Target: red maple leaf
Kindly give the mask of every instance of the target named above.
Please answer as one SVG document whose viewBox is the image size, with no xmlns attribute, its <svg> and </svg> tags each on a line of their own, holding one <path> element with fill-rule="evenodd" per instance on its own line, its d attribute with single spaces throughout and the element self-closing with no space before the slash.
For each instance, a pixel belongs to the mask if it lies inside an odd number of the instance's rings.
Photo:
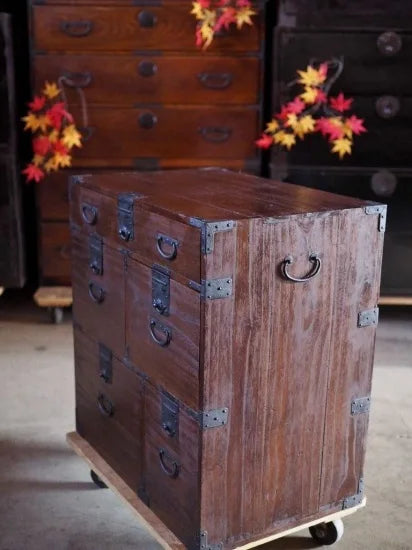
<svg viewBox="0 0 412 550">
<path fill-rule="evenodd" d="M 287 104 L 288 114 L 291 113 L 299 114 L 303 111 L 305 107 L 305 103 L 298 97 L 295 98 L 295 99 Z"/>
<path fill-rule="evenodd" d="M 328 71 L 328 63 L 325 62 L 320 65 L 318 71 L 319 71 L 319 75 L 326 79 Z"/>
<path fill-rule="evenodd" d="M 203 38 L 201 32 L 200 26 L 198 26 L 196 30 L 195 37 L 196 37 L 196 41 L 195 42 L 197 47 L 201 47 L 203 44 Z"/>
<path fill-rule="evenodd" d="M 344 131 L 339 125 L 335 124 L 325 117 L 322 117 L 316 121 L 315 130 L 320 132 L 324 136 L 328 136 L 330 141 L 334 140 L 339 139 L 344 136 Z"/>
<path fill-rule="evenodd" d="M 341 91 L 338 96 L 335 98 L 331 97 L 330 100 L 330 105 L 336 110 L 340 112 L 343 112 L 347 110 L 351 107 L 353 100 L 353 98 L 345 98 L 343 93 Z"/>
<path fill-rule="evenodd" d="M 256 145 L 260 148 L 264 149 L 268 149 L 273 143 L 273 138 L 267 134 L 265 133 L 263 133 L 259 139 L 255 141 Z"/>
<path fill-rule="evenodd" d="M 359 118 L 354 115 L 353 115 L 345 120 L 348 127 L 352 130 L 354 134 L 359 135 L 364 132 L 367 132 L 367 130 L 364 126 L 364 119 Z"/>
<path fill-rule="evenodd" d="M 34 181 L 38 183 L 41 179 L 43 179 L 45 174 L 44 173 L 39 167 L 33 164 L 28 164 L 30 165 L 27 165 L 26 169 L 21 172 L 25 175 L 26 175 L 26 182 Z"/>
<path fill-rule="evenodd" d="M 61 140 L 57 140 L 53 145 L 53 151 L 62 155 L 67 155 L 69 152 L 69 150 L 64 144 Z"/>
<path fill-rule="evenodd" d="M 290 111 L 288 105 L 282 105 L 281 110 L 280 112 L 274 116 L 280 120 L 285 121 L 290 113 Z"/>
<path fill-rule="evenodd" d="M 46 113 L 49 118 L 52 125 L 58 130 L 60 130 L 62 123 L 63 119 L 65 119 L 72 124 L 73 118 L 71 114 L 66 110 L 63 102 L 58 102 L 53 105 Z"/>
<path fill-rule="evenodd" d="M 319 89 L 317 91 L 317 95 L 315 101 L 317 103 L 326 103 L 327 101 L 327 96 L 323 90 Z"/>
<path fill-rule="evenodd" d="M 205 9 L 205 8 L 209 8 L 210 6 L 210 0 L 198 0 L 199 3 L 201 7 Z"/>
<path fill-rule="evenodd" d="M 28 103 L 29 108 L 33 111 L 37 112 L 43 109 L 45 105 L 47 99 L 43 96 L 35 96 L 32 102 Z"/>
<path fill-rule="evenodd" d="M 234 8 L 230 7 L 229 7 L 225 9 L 224 10 L 218 19 L 215 25 L 214 30 L 216 32 L 220 31 L 223 26 L 227 31 L 229 28 L 230 24 L 236 22 L 236 18 L 235 16 L 236 12 Z"/>
<path fill-rule="evenodd" d="M 237 0 L 236 2 L 236 6 L 239 7 L 251 7 L 251 4 L 249 0 Z"/>
<path fill-rule="evenodd" d="M 45 156 L 49 151 L 51 147 L 50 139 L 46 136 L 39 136 L 41 137 L 34 138 L 32 142 L 32 145 L 34 153 L 38 155 Z"/>
</svg>

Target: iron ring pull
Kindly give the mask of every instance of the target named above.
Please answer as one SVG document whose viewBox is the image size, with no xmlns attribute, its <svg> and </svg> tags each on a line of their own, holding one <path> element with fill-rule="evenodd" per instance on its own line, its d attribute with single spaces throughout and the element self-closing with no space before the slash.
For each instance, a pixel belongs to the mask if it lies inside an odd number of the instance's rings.
<svg viewBox="0 0 412 550">
<path fill-rule="evenodd" d="M 212 73 L 202 72 L 197 75 L 202 85 L 210 89 L 224 89 L 230 86 L 233 80 L 233 75 L 230 73 Z"/>
<path fill-rule="evenodd" d="M 180 464 L 174 460 L 170 456 L 163 448 L 159 449 L 159 454 L 160 464 L 162 469 L 165 474 L 174 479 L 178 477 L 180 470 Z M 165 462 L 165 458 L 171 462 L 171 469 Z"/>
<path fill-rule="evenodd" d="M 100 411 L 103 416 L 109 417 L 113 416 L 114 412 L 114 408 L 113 403 L 102 393 L 98 393 L 97 403 Z"/>
<path fill-rule="evenodd" d="M 73 72 L 67 71 L 62 74 L 62 78 L 64 82 L 68 87 L 75 88 L 86 88 L 91 84 L 92 80 L 92 74 L 89 72 Z"/>
<path fill-rule="evenodd" d="M 159 253 L 163 258 L 171 261 L 175 259 L 177 255 L 177 250 L 179 242 L 176 240 L 161 234 L 157 234 L 157 249 Z M 172 249 L 170 252 L 166 252 L 163 248 L 163 242 L 172 247 Z"/>
<path fill-rule="evenodd" d="M 97 303 L 101 303 L 103 302 L 105 297 L 105 293 L 104 289 L 92 281 L 89 281 L 88 285 L 88 289 L 89 295 L 94 302 Z"/>
<path fill-rule="evenodd" d="M 291 255 L 286 256 L 282 263 L 282 273 L 285 279 L 293 282 L 300 283 L 306 282 L 313 278 L 320 272 L 321 266 L 321 261 L 320 257 L 316 254 L 311 254 L 309 257 L 309 262 L 313 263 L 313 267 L 311 271 L 304 277 L 300 278 L 292 276 L 288 271 L 288 267 L 295 261 Z"/>
<path fill-rule="evenodd" d="M 95 225 L 97 221 L 97 217 L 98 211 L 96 207 L 92 205 L 90 205 L 86 203 L 82 203 L 81 208 L 81 210 L 82 216 L 85 222 L 90 225 Z"/>
<path fill-rule="evenodd" d="M 172 338 L 172 334 L 171 329 L 161 324 L 154 319 L 151 319 L 149 326 L 150 334 L 152 338 L 159 346 L 164 347 L 168 346 L 170 343 Z M 160 330 L 165 336 L 165 338 L 159 338 L 156 334 L 155 330 Z"/>
<path fill-rule="evenodd" d="M 93 29 L 93 22 L 89 20 L 81 20 L 77 21 L 61 21 L 60 26 L 61 31 L 71 37 L 79 38 L 84 37 L 89 35 Z"/>
<path fill-rule="evenodd" d="M 225 127 L 215 127 L 210 126 L 204 127 L 199 128 L 199 132 L 203 138 L 207 141 L 214 143 L 221 143 L 227 141 L 230 137 L 232 133 L 231 128 Z"/>
</svg>

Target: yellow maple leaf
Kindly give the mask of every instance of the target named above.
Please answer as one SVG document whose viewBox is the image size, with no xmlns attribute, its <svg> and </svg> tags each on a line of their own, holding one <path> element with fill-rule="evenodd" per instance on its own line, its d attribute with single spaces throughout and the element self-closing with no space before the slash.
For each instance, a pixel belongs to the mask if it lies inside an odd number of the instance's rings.
<svg viewBox="0 0 412 550">
<path fill-rule="evenodd" d="M 46 115 L 40 115 L 38 119 L 38 128 L 44 133 L 46 132 L 47 128 L 47 127 L 51 125 L 51 122 L 48 116 Z"/>
<path fill-rule="evenodd" d="M 297 72 L 300 77 L 297 82 L 306 86 L 318 86 L 324 82 L 327 76 L 312 66 L 308 64 L 306 71 L 302 70 L 298 70 Z"/>
<path fill-rule="evenodd" d="M 60 167 L 67 167 L 71 166 L 71 162 L 72 158 L 70 155 L 66 154 L 57 153 L 54 155 L 55 163 Z"/>
<path fill-rule="evenodd" d="M 203 24 L 207 25 L 213 28 L 215 26 L 216 20 L 216 13 L 214 10 L 204 9 L 202 18 Z"/>
<path fill-rule="evenodd" d="M 274 118 L 272 121 L 267 124 L 265 132 L 268 133 L 275 133 L 279 128 L 279 124 Z"/>
<path fill-rule="evenodd" d="M 199 2 L 192 2 L 192 9 L 191 14 L 195 15 L 196 19 L 198 19 L 199 20 L 203 18 L 203 9 Z"/>
<path fill-rule="evenodd" d="M 27 116 L 23 117 L 21 120 L 25 122 L 25 126 L 24 130 L 30 130 L 34 133 L 39 127 L 39 120 L 37 116 L 30 112 L 29 112 Z"/>
<path fill-rule="evenodd" d="M 287 115 L 287 121 L 285 125 L 294 129 L 298 123 L 298 118 L 296 114 L 295 113 L 291 113 Z"/>
<path fill-rule="evenodd" d="M 47 173 L 51 172 L 52 171 L 57 171 L 59 167 L 58 162 L 57 164 L 55 156 L 53 156 L 44 164 L 44 168 Z"/>
<path fill-rule="evenodd" d="M 317 89 L 309 86 L 305 86 L 305 90 L 299 97 L 307 104 L 312 104 L 316 102 L 317 96 Z"/>
<path fill-rule="evenodd" d="M 55 82 L 51 83 L 47 82 L 46 80 L 45 86 L 43 90 L 43 93 L 47 98 L 52 99 L 58 96 L 61 92 L 56 83 Z"/>
<path fill-rule="evenodd" d="M 311 115 L 305 115 L 299 119 L 298 119 L 297 123 L 294 128 L 294 133 L 301 139 L 303 139 L 305 135 L 314 131 L 315 127 L 315 121 Z"/>
<path fill-rule="evenodd" d="M 286 134 L 287 133 L 283 130 L 280 130 L 273 135 L 273 139 L 275 144 L 280 144 Z"/>
<path fill-rule="evenodd" d="M 352 139 L 353 135 L 353 131 L 351 127 L 348 124 L 344 123 L 342 127 L 344 132 L 344 135 L 348 137 L 350 139 Z"/>
<path fill-rule="evenodd" d="M 80 147 L 82 146 L 81 141 L 81 135 L 73 124 L 71 124 L 64 129 L 63 134 L 62 141 L 64 145 L 71 149 L 74 146 Z"/>
<path fill-rule="evenodd" d="M 51 143 L 55 143 L 57 142 L 59 138 L 59 134 L 58 130 L 54 129 L 48 136 L 49 140 Z"/>
<path fill-rule="evenodd" d="M 339 154 L 340 159 L 341 159 L 347 154 L 351 155 L 352 141 L 346 138 L 341 138 L 339 139 L 335 140 L 331 143 L 333 143 L 332 152 L 335 153 Z"/>
<path fill-rule="evenodd" d="M 296 139 L 294 135 L 290 133 L 285 133 L 280 142 L 282 144 L 281 145 L 285 146 L 289 151 L 294 144 L 295 146 L 296 140 Z"/>
<path fill-rule="evenodd" d="M 45 157 L 41 155 L 37 154 L 35 154 L 32 160 L 32 164 L 33 164 L 36 166 L 40 166 L 44 161 Z"/>
<path fill-rule="evenodd" d="M 251 16 L 255 15 L 257 13 L 249 7 L 245 6 L 237 11 L 236 16 L 235 14 L 237 27 L 239 29 L 241 29 L 244 24 L 252 25 L 253 24 L 251 18 Z"/>
</svg>

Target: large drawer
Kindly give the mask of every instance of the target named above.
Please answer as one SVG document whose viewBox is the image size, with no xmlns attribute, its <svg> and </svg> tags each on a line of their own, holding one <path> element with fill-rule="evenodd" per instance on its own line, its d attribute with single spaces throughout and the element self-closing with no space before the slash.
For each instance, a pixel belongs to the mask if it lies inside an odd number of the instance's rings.
<svg viewBox="0 0 412 550">
<path fill-rule="evenodd" d="M 191 8 L 190 3 L 185 2 L 177 3 L 169 2 L 163 6 L 122 7 L 114 6 L 106 7 L 90 6 L 86 8 L 75 6 L 33 6 L 33 30 L 35 50 L 85 52 L 153 50 L 175 51 L 179 50 L 198 51 L 195 42 L 195 18 L 190 14 Z M 216 38 L 208 51 L 259 51 L 261 38 L 259 23 L 257 19 L 254 26 L 245 26 L 241 31 L 241 36 L 238 31 L 226 33 Z"/>
<path fill-rule="evenodd" d="M 39 226 L 39 256 L 41 284 L 52 284 L 65 285 L 70 284 L 71 274 L 71 250 L 69 226 L 67 222 L 42 222 Z"/>
<path fill-rule="evenodd" d="M 93 106 L 89 108 L 89 128 L 85 133 L 85 140 L 83 148 L 75 151 L 74 158 L 100 158 L 111 159 L 115 165 L 115 159 L 128 157 L 136 159 L 149 157 L 170 158 L 209 158 L 218 159 L 232 158 L 236 159 L 254 156 L 256 151 L 254 143 L 258 130 L 258 109 L 253 107 L 201 107 L 193 108 L 176 106 L 172 107 L 150 106 L 133 109 L 121 108 L 110 109 Z M 79 111 L 72 110 L 79 125 L 82 119 Z"/>
<path fill-rule="evenodd" d="M 248 57 L 160 56 L 155 54 L 151 56 L 133 55 L 122 56 L 121 60 L 115 55 L 96 55 L 51 54 L 34 56 L 35 88 L 40 89 L 45 80 L 57 80 L 63 76 L 70 106 L 79 102 L 79 95 L 72 87 L 78 86 L 84 89 L 88 103 L 114 105 L 131 106 L 140 103 L 223 104 L 256 104 L 260 101 L 258 95 L 260 66 L 258 58 Z"/>
</svg>

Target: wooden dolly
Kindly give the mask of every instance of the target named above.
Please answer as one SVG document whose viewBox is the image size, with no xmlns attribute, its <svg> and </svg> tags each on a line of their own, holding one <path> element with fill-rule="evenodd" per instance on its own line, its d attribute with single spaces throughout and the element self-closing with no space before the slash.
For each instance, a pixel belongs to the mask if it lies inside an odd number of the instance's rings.
<svg viewBox="0 0 412 550">
<path fill-rule="evenodd" d="M 66 437 L 68 443 L 78 456 L 84 459 L 91 469 L 91 475 L 94 482 L 101 488 L 110 488 L 128 506 L 157 542 L 166 550 L 187 550 L 184 545 L 138 497 L 135 493 L 94 449 L 90 444 L 76 432 L 69 432 Z M 366 497 L 360 504 L 351 508 L 330 514 L 320 519 L 300 525 L 253 542 L 235 548 L 232 550 L 249 550 L 307 528 L 310 530 L 312 537 L 321 542 L 328 533 L 326 526 L 332 525 L 337 536 L 335 542 L 343 536 L 343 527 L 342 518 L 352 514 L 366 505 Z"/>
<path fill-rule="evenodd" d="M 73 302 L 72 289 L 71 287 L 63 286 L 52 286 L 48 287 L 44 286 L 39 288 L 34 295 L 33 298 L 36 304 L 40 307 L 48 308 L 50 315 L 51 321 L 56 324 L 60 324 L 63 320 L 64 313 L 62 308 L 71 307 Z"/>
</svg>

